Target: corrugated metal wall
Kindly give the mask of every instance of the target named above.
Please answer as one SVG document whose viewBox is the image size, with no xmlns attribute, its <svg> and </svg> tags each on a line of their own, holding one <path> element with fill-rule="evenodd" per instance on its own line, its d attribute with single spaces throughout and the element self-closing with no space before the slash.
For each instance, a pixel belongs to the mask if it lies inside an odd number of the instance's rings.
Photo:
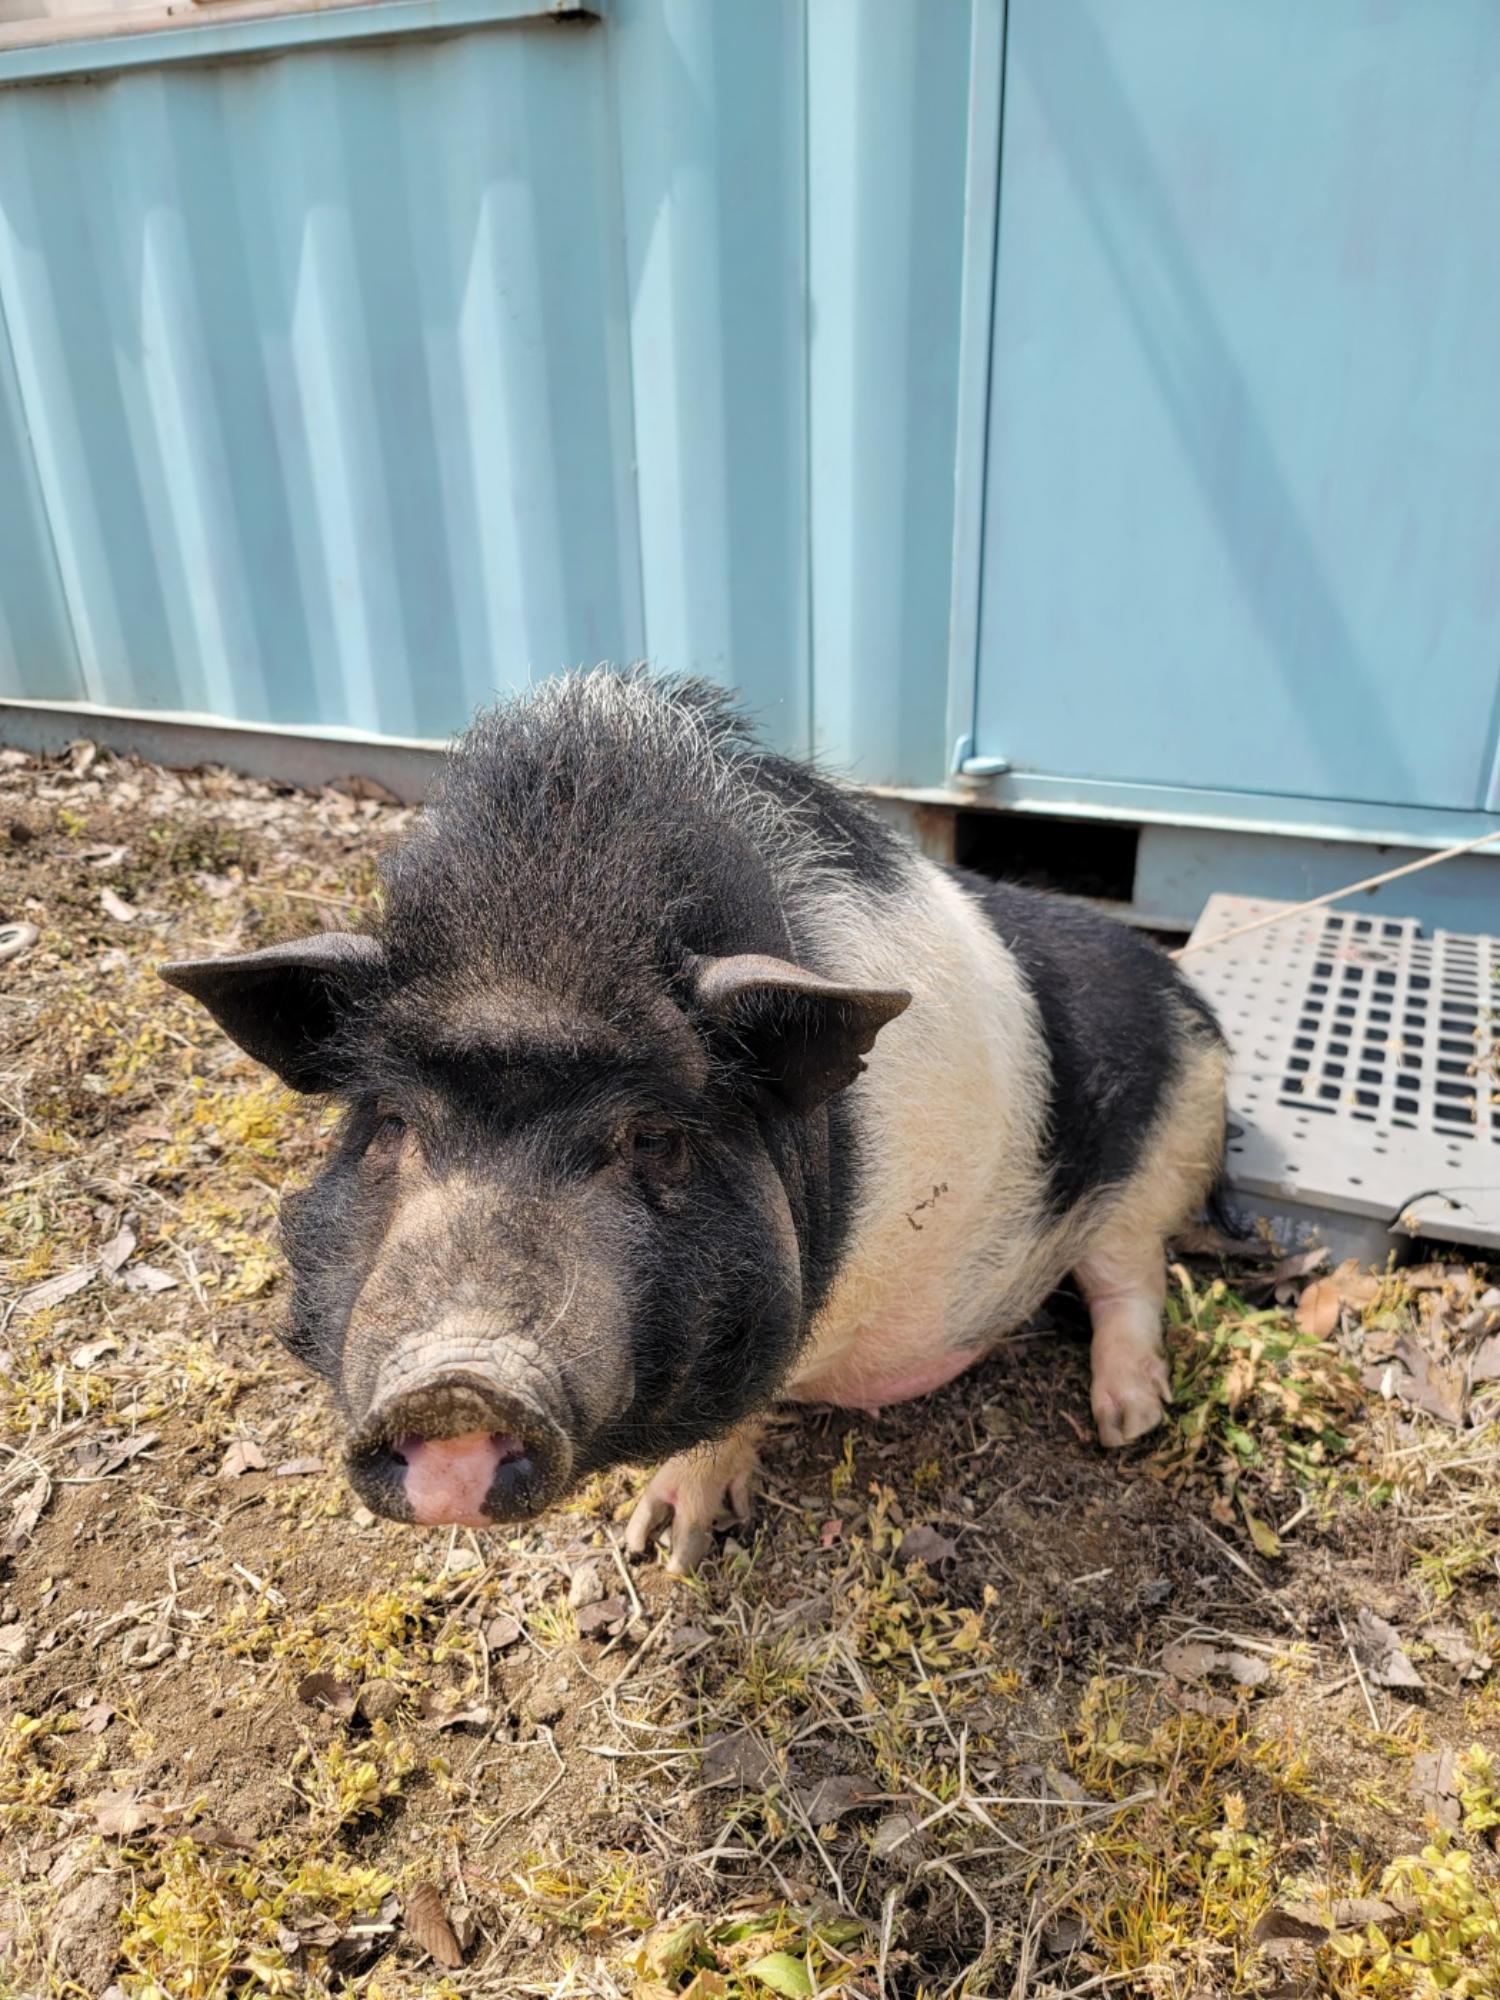
<svg viewBox="0 0 1500 2000">
<path fill-rule="evenodd" d="M 0 692 L 405 736 L 444 736 L 493 691 L 575 663 L 642 657 L 736 682 L 790 749 L 816 748 L 868 781 L 936 783 L 946 770 L 954 463 L 971 13 L 967 0 L 616 0 L 596 26 L 532 19 L 369 44 L 296 47 L 253 61 L 154 60 L 144 42 L 116 74 L 68 75 L 0 88 Z"/>
</svg>

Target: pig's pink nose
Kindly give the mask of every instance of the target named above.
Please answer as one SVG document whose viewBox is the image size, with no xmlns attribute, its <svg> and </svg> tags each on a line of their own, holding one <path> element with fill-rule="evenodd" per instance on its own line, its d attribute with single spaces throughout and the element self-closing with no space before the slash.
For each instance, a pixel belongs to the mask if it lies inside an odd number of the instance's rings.
<svg viewBox="0 0 1500 2000">
<path fill-rule="evenodd" d="M 485 1511 L 485 1503 L 501 1466 L 526 1458 L 526 1446 L 519 1435 L 475 1432 L 436 1440 L 407 1435 L 396 1439 L 390 1450 L 405 1466 L 400 1480 L 415 1522 L 425 1525 L 451 1524 L 472 1527 L 492 1526 L 492 1519 Z"/>
</svg>

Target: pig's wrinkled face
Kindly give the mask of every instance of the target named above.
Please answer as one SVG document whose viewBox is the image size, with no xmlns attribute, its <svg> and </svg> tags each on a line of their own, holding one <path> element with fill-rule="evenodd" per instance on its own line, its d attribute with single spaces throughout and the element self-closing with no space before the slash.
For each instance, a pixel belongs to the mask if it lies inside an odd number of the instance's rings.
<svg viewBox="0 0 1500 2000">
<path fill-rule="evenodd" d="M 334 1093 L 345 1107 L 329 1164 L 309 1188 L 285 1200 L 281 1223 L 295 1282 L 289 1346 L 330 1382 L 347 1425 L 348 1477 L 370 1508 L 396 1519 L 480 1525 L 537 1514 L 592 1470 L 672 1454 L 721 1434 L 772 1396 L 805 1333 L 808 1277 L 820 1254 L 808 1199 L 809 1163 L 826 1137 L 825 1103 L 856 1076 L 880 1026 L 905 1006 L 907 995 L 849 989 L 765 955 L 690 959 L 674 980 L 651 979 L 606 1015 L 519 978 L 401 980 L 374 938 L 336 934 L 167 968 L 166 976 L 205 1003 L 239 1044 L 297 1088 Z"/>
<path fill-rule="evenodd" d="M 480 1523 L 539 1512 L 590 1470 L 698 1442 L 763 1400 L 793 1354 L 802 1322 L 799 1254 L 785 1193 L 752 1119 L 709 1104 L 707 1064 L 680 1017 L 662 1020 L 656 1045 L 636 1034 L 628 1048 L 603 1024 L 554 1014 L 529 995 L 495 996 L 465 1017 L 425 1021 L 408 1005 L 367 1036 L 367 1071 L 344 1086 L 350 1103 L 327 1170 L 283 1208 L 283 1236 L 296 1280 L 291 1344 L 334 1385 L 349 1426 L 348 1474 L 367 1505 L 394 1518 Z"/>
</svg>

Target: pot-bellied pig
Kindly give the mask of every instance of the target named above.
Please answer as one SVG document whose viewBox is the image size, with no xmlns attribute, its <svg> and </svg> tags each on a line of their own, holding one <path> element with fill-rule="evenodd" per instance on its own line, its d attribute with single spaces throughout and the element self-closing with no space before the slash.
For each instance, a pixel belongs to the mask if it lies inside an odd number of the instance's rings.
<svg viewBox="0 0 1500 2000">
<path fill-rule="evenodd" d="M 779 1398 L 872 1410 L 937 1388 L 974 1362 L 1072 1272 L 1092 1314 L 1092 1405 L 1102 1442 L 1122 1446 L 1155 1427 L 1171 1390 L 1163 1352 L 1164 1240 L 1207 1196 L 1222 1162 L 1225 1050 L 1209 1010 L 1152 944 L 1092 910 L 937 867 L 904 844 L 844 787 L 761 746 L 729 697 L 703 683 L 605 671 L 558 679 L 481 717 L 452 752 L 426 811 L 385 861 L 383 903 L 373 932 L 326 934 L 163 970 L 293 1089 L 332 1094 L 344 1115 L 323 1173 L 283 1205 L 283 1239 L 294 1277 L 289 1346 L 331 1383 L 347 1425 L 347 1474 L 368 1506 L 398 1520 L 479 1525 L 533 1516 L 601 1467 L 660 1460 L 626 1531 L 638 1553 L 668 1524 L 671 1566 L 691 1567 L 724 1509 L 745 1515 L 762 1415 Z"/>
</svg>

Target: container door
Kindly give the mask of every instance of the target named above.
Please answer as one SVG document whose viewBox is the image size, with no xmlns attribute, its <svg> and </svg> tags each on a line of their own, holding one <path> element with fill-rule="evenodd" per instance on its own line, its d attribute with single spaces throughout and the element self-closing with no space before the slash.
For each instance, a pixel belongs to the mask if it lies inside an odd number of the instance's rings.
<svg viewBox="0 0 1500 2000">
<path fill-rule="evenodd" d="M 1009 0 L 975 748 L 1025 770 L 1078 778 L 1465 809 L 1494 805 L 1500 628 L 1500 6 L 1469 0 Z"/>
</svg>

